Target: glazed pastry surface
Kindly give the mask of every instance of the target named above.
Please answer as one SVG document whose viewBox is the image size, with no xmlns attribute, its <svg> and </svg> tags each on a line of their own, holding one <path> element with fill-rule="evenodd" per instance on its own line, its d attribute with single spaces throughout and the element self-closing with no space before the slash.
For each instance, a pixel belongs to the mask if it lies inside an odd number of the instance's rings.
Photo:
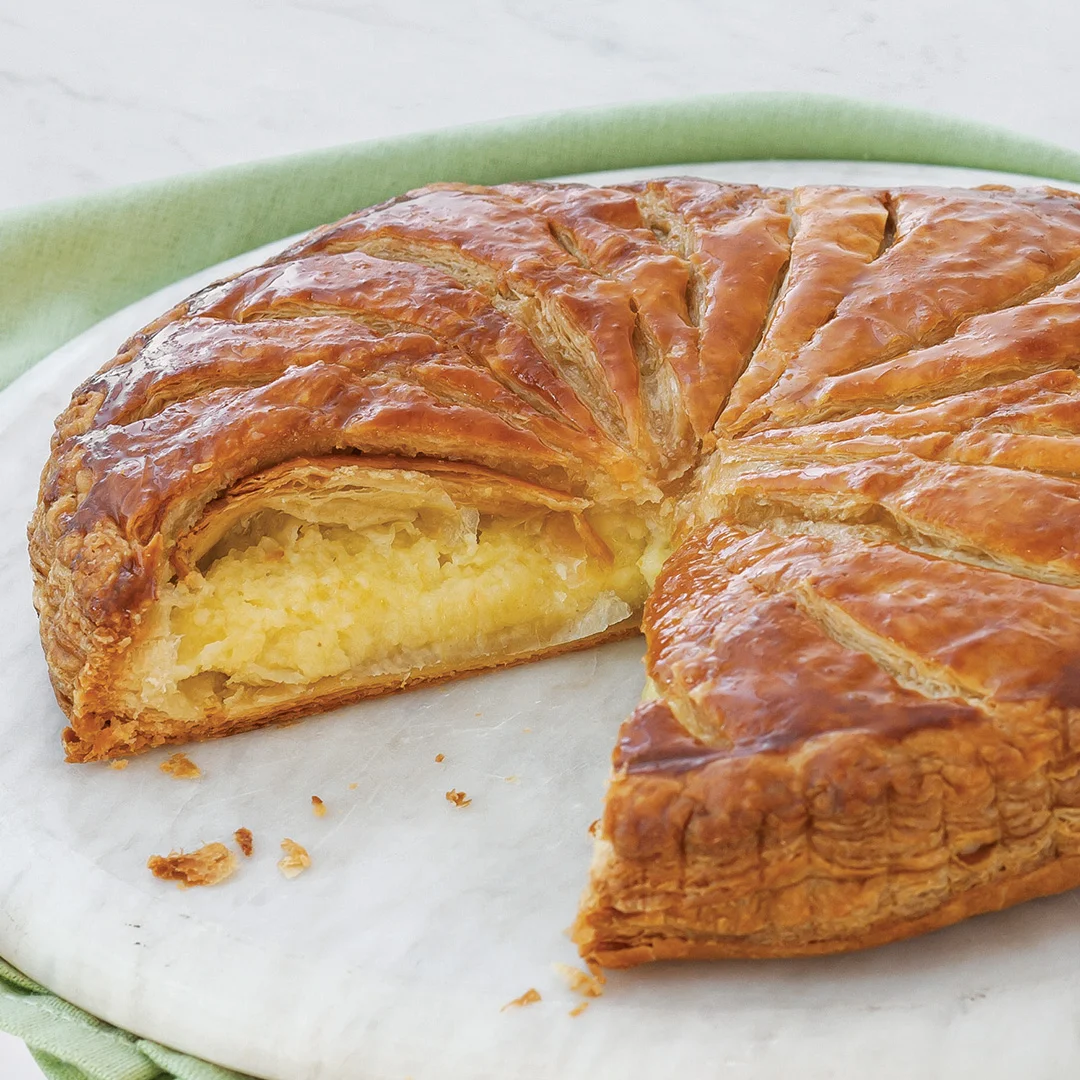
<svg viewBox="0 0 1080 1080">
<path fill-rule="evenodd" d="M 72 760 L 96 760 L 247 729 L 355 699 L 645 631 L 649 692 L 620 731 L 591 875 L 574 931 L 584 957 L 614 967 L 660 958 L 809 955 L 881 944 L 1080 883 L 1080 195 L 1046 189 L 767 189 L 682 178 L 606 188 L 523 183 L 487 188 L 435 184 L 319 229 L 267 263 L 200 291 L 127 341 L 59 417 L 29 538 L 43 642 Z"/>
</svg>

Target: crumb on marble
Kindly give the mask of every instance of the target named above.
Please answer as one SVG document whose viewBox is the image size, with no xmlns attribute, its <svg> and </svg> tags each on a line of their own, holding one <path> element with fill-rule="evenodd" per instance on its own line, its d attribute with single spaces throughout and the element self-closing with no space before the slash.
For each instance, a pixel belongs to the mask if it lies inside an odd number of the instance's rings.
<svg viewBox="0 0 1080 1080">
<path fill-rule="evenodd" d="M 503 778 L 505 782 L 512 783 L 518 782 L 518 777 L 515 773 L 507 776 Z"/>
<path fill-rule="evenodd" d="M 160 771 L 179 779 L 195 779 L 201 776 L 201 769 L 183 753 L 179 752 L 172 755 L 159 765 Z"/>
<path fill-rule="evenodd" d="M 441 753 L 436 754 L 434 759 L 436 763 L 442 763 L 445 759 L 445 755 Z"/>
<path fill-rule="evenodd" d="M 129 760 L 124 758 L 110 760 L 107 766 L 111 769 L 116 770 L 122 770 L 127 768 L 129 764 Z"/>
<path fill-rule="evenodd" d="M 289 879 L 294 878 L 311 866 L 311 858 L 304 847 L 289 838 L 281 840 L 281 847 L 285 854 L 279 861 L 277 865 L 282 874 Z"/>
<path fill-rule="evenodd" d="M 353 782 L 348 785 L 349 790 L 355 790 L 359 787 L 358 782 Z"/>
<path fill-rule="evenodd" d="M 472 801 L 464 791 L 460 791 L 455 789 L 451 789 L 445 793 L 446 800 L 458 807 L 464 807 L 470 805 Z"/>
<path fill-rule="evenodd" d="M 311 795 L 311 804 L 313 813 L 318 817 L 324 817 L 327 812 L 327 808 L 323 800 L 318 795 Z"/>
<path fill-rule="evenodd" d="M 599 967 L 590 967 L 589 973 L 571 965 L 563 963 L 555 963 L 552 968 L 563 977 L 572 991 L 589 998 L 596 998 L 602 995 L 606 979 Z"/>
<path fill-rule="evenodd" d="M 223 881 L 233 874 L 237 865 L 235 855 L 221 842 L 211 842 L 193 852 L 173 851 L 167 856 L 154 855 L 148 859 L 147 866 L 155 877 L 164 880 L 175 881 L 180 888 L 215 885 Z"/>
<path fill-rule="evenodd" d="M 541 1001 L 541 994 L 534 988 L 530 988 L 523 994 L 504 1005 L 500 1010 L 501 1012 L 513 1007 L 523 1007 Z"/>
<path fill-rule="evenodd" d="M 248 829 L 243 827 L 236 830 L 234 834 L 234 839 L 241 851 L 245 857 L 251 857 L 253 850 L 253 833 Z"/>
<path fill-rule="evenodd" d="M 569 1011 L 569 1016 L 576 1017 L 584 1013 L 591 1003 L 588 999 L 580 1003 Z"/>
<path fill-rule="evenodd" d="M 596 837 L 600 826 L 600 819 L 595 819 L 589 824 L 588 831 L 591 836 Z"/>
</svg>

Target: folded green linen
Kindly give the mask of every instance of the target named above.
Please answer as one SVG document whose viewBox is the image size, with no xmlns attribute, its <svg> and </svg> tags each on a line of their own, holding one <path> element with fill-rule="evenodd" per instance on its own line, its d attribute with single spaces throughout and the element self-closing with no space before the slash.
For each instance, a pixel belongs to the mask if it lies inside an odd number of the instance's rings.
<svg viewBox="0 0 1080 1080">
<path fill-rule="evenodd" d="M 755 159 L 820 159 L 902 161 L 1010 171 L 1080 183 L 1080 154 L 974 123 L 893 107 L 811 95 L 747 93 L 555 114 L 376 141 L 183 176 L 0 214 L 0 387 L 64 342 L 120 308 L 165 285 L 230 257 L 436 179 L 486 183 L 640 166 Z M 59 999 L 0 960 L 0 1029 L 24 1038 L 46 1075 L 54 1080 L 226 1080 L 239 1075 L 113 1028 Z"/>
<path fill-rule="evenodd" d="M 209 171 L 0 213 L 0 387 L 71 337 L 149 292 L 229 257 L 436 179 L 491 183 L 626 167 L 726 160 L 784 158 L 904 161 L 1020 172 L 1067 180 L 1080 179 L 1080 154 L 978 124 L 892 107 L 810 95 L 748 93 L 549 115 L 376 141 Z"/>
</svg>

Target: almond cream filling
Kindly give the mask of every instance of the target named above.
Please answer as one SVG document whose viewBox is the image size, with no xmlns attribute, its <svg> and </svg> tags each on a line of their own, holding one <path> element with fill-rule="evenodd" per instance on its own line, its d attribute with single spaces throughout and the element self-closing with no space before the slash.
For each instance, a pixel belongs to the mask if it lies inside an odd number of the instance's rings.
<svg viewBox="0 0 1080 1080">
<path fill-rule="evenodd" d="M 457 665 L 484 657 L 503 658 L 594 635 L 640 612 L 651 576 L 664 557 L 649 527 L 637 517 L 597 513 L 589 521 L 597 542 L 583 537 L 571 514 L 526 507 L 518 514 L 496 515 L 458 507 L 452 515 L 401 511 L 364 527 L 302 520 L 284 512 L 268 512 L 234 530 L 185 576 L 163 588 L 156 622 L 136 648 L 130 669 L 140 709 L 193 717 L 215 699 L 228 711 L 237 711 L 332 680 L 356 684 L 375 677 Z"/>
</svg>

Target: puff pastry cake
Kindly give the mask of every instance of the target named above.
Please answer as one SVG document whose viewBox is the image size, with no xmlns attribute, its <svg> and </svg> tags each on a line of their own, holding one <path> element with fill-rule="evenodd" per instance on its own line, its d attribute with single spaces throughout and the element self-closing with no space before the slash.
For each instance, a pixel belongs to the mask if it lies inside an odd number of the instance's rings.
<svg viewBox="0 0 1080 1080">
<path fill-rule="evenodd" d="M 71 760 L 90 761 L 242 730 L 374 694 L 574 648 L 644 628 L 647 697 L 621 728 L 590 880 L 574 931 L 584 957 L 614 967 L 659 958 L 805 955 L 877 945 L 1080 883 L 1080 195 L 1055 190 L 798 188 L 794 192 L 675 178 L 610 188 L 537 184 L 427 187 L 317 230 L 265 264 L 200 291 L 134 336 L 75 395 L 58 422 L 29 535 L 41 632 Z"/>
</svg>

